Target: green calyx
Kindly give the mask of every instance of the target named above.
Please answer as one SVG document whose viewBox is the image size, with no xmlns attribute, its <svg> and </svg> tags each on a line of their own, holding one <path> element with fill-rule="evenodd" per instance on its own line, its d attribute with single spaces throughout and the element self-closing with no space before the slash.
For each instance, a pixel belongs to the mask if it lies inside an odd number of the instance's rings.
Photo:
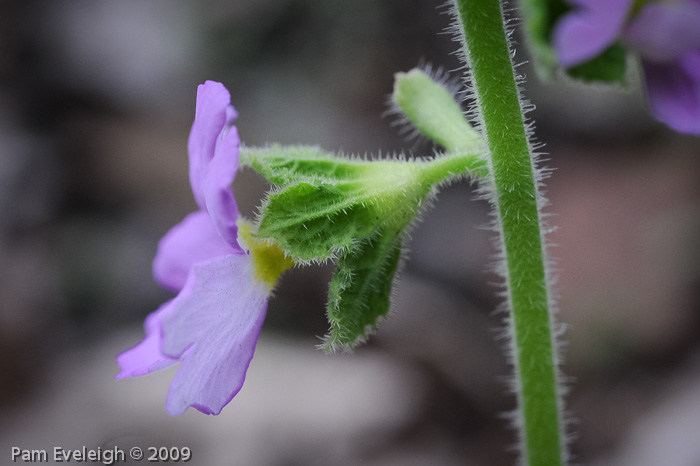
<svg viewBox="0 0 700 466">
<path fill-rule="evenodd" d="M 272 238 L 297 261 L 323 261 L 351 248 L 355 243 L 371 236 L 380 228 L 399 230 L 405 227 L 411 221 L 431 187 L 421 184 L 419 180 L 420 173 L 412 163 L 397 162 L 365 162 L 365 166 L 350 162 L 336 162 L 351 165 L 338 170 L 352 173 L 352 175 L 316 183 L 301 181 L 288 187 L 281 192 L 270 195 L 263 209 L 258 234 L 259 238 Z"/>
<path fill-rule="evenodd" d="M 407 227 L 435 185 L 451 178 L 485 170 L 476 154 L 453 154 L 428 161 L 384 160 L 372 161 L 335 156 L 314 147 L 272 147 L 259 149 L 242 148 L 242 162 L 252 167 L 267 180 L 281 188 L 270 194 L 260 211 L 260 221 L 256 237 L 274 240 L 296 262 L 322 261 L 333 258 L 352 249 L 354 245 L 371 237 L 381 230 L 400 231 Z"/>
<path fill-rule="evenodd" d="M 367 160 L 337 156 L 315 147 L 275 145 L 263 148 L 241 148 L 241 164 L 251 167 L 275 186 L 260 209 L 257 232 L 242 230 L 247 244 L 275 245 L 274 265 L 282 259 L 298 263 L 333 260 L 338 264 L 330 285 L 327 311 L 330 327 L 325 344 L 325 350 L 350 349 L 367 338 L 368 333 L 389 310 L 391 291 L 400 260 L 403 239 L 407 228 L 424 202 L 438 184 L 470 174 L 484 175 L 486 168 L 477 153 L 453 153 L 428 160 Z M 264 277 L 271 277 L 284 268 L 274 266 L 262 270 L 272 270 Z"/>
</svg>

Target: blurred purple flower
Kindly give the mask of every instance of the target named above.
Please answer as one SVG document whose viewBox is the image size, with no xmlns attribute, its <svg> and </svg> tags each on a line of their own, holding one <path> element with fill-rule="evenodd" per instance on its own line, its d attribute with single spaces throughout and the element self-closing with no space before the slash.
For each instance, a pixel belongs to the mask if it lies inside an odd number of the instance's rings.
<svg viewBox="0 0 700 466">
<path fill-rule="evenodd" d="M 239 245 L 236 221 L 240 215 L 231 188 L 238 166 L 240 140 L 236 128 L 232 123 L 238 114 L 230 104 L 230 94 L 222 84 L 208 81 L 198 87 L 195 118 L 188 142 L 190 182 L 199 210 L 190 214 L 161 239 L 153 265 L 154 278 L 164 287 L 179 293 L 176 297 L 148 316 L 145 322 L 146 337 L 141 343 L 119 355 L 117 360 L 121 370 L 116 379 L 147 374 L 180 362 L 180 367 L 171 385 L 165 409 L 172 415 L 180 415 L 190 406 L 206 414 L 217 414 L 241 389 L 265 317 L 271 286 L 255 278 L 253 257 Z"/>
<path fill-rule="evenodd" d="M 561 65 L 567 69 L 590 60 L 618 41 L 640 56 L 646 81 L 649 104 L 654 115 L 676 131 L 700 135 L 700 0 L 672 0 L 660 2 L 644 1 L 638 12 L 633 12 L 634 0 L 570 0 L 576 8 L 560 20 L 554 29 L 554 46 L 557 51 Z"/>
</svg>

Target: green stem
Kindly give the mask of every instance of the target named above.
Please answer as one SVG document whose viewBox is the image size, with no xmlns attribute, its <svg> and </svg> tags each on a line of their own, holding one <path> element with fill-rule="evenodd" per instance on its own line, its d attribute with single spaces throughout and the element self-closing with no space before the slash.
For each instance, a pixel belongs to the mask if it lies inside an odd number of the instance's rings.
<svg viewBox="0 0 700 466">
<path fill-rule="evenodd" d="M 530 466 L 561 466 L 566 459 L 557 380 L 557 368 L 551 328 L 552 320 L 549 308 L 548 288 L 538 202 L 541 196 L 537 189 L 536 174 L 531 155 L 500 4 L 498 0 L 455 0 L 459 23 L 463 33 L 464 51 L 470 65 L 475 93 L 482 120 L 482 127 L 489 153 L 488 164 L 493 177 L 494 194 L 505 258 L 505 274 L 511 317 L 510 321 L 515 340 L 513 356 L 516 374 L 516 383 L 519 408 L 523 460 Z"/>
<path fill-rule="evenodd" d="M 431 186 L 448 180 L 456 176 L 461 176 L 468 175 L 480 177 L 484 177 L 488 175 L 488 169 L 485 162 L 479 153 L 452 153 L 437 157 L 423 164 L 419 165 L 422 169 L 421 171 L 422 181 L 425 186 Z"/>
</svg>

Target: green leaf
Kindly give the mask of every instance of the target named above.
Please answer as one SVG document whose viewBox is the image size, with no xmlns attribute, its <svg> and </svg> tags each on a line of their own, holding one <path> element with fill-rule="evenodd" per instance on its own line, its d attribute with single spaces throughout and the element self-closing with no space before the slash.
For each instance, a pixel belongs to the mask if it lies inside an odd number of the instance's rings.
<svg viewBox="0 0 700 466">
<path fill-rule="evenodd" d="M 625 83 L 626 61 L 626 50 L 620 44 L 614 44 L 592 60 L 591 60 L 575 67 L 568 69 L 567 72 L 573 78 L 588 82 L 592 82 Z"/>
<path fill-rule="evenodd" d="M 465 117 L 461 108 L 451 93 L 442 85 L 434 80 L 420 69 L 415 68 L 407 73 L 396 73 L 392 100 L 398 108 L 422 134 L 436 141 L 448 150 L 465 149 L 472 149 L 479 150 L 482 144 L 482 138 L 471 126 Z"/>
<path fill-rule="evenodd" d="M 377 325 L 377 320 L 388 313 L 390 306 L 390 298 L 395 274 L 398 268 L 401 252 L 402 234 L 379 234 L 361 244 L 350 252 L 343 255 L 339 258 L 335 274 L 330 284 L 327 314 L 330 324 L 330 330 L 325 341 L 326 351 L 334 351 L 338 348 L 350 349 L 359 343 L 364 342 L 372 328 Z"/>
</svg>

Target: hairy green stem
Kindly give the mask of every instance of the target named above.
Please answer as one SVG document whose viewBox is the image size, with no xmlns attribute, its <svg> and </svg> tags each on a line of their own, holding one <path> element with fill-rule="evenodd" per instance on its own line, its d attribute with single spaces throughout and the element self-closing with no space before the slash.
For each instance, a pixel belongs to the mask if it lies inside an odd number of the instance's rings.
<svg viewBox="0 0 700 466">
<path fill-rule="evenodd" d="M 475 95 L 482 119 L 482 130 L 487 142 L 488 158 L 494 189 L 494 197 L 504 252 L 507 300 L 511 313 L 510 323 L 514 339 L 513 352 L 520 417 L 519 421 L 523 461 L 530 466 L 561 466 L 566 458 L 558 389 L 556 357 L 549 304 L 545 255 L 538 202 L 537 175 L 532 159 L 501 8 L 499 0 L 455 0 L 458 23 L 463 34 L 465 55 L 470 65 Z"/>
<path fill-rule="evenodd" d="M 436 158 L 421 165 L 422 169 L 422 180 L 425 185 L 432 186 L 447 180 L 455 176 L 460 176 L 469 175 L 479 177 L 484 177 L 488 175 L 488 169 L 484 161 L 478 153 L 450 153 Z"/>
</svg>

